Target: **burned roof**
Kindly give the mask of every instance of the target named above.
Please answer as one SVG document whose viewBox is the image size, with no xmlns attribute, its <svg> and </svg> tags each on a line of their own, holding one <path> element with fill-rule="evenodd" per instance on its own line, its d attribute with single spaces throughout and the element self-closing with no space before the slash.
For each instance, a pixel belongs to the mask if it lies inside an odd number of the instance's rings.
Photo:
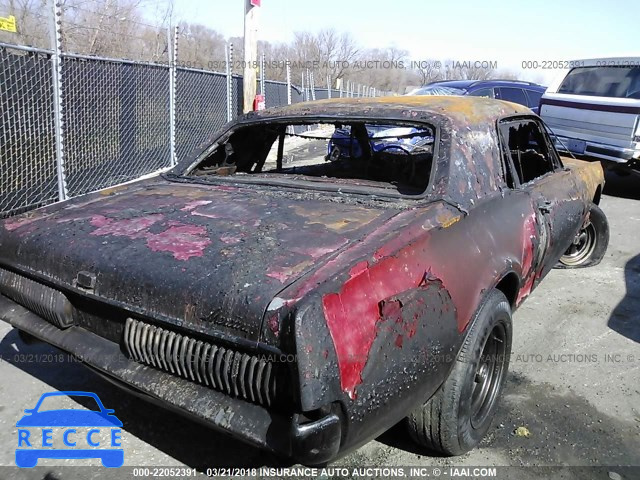
<svg viewBox="0 0 640 480">
<path fill-rule="evenodd" d="M 354 116 L 375 119 L 393 118 L 397 119 L 418 120 L 437 117 L 445 117 L 450 119 L 454 124 L 481 125 L 489 122 L 493 123 L 500 117 L 513 114 L 532 114 L 528 108 L 518 104 L 481 97 L 465 96 L 395 96 L 390 97 L 356 98 L 341 98 L 298 103 L 289 106 L 272 108 L 258 112 L 251 112 L 238 120 L 243 121 L 249 121 L 263 119 L 276 119 L 280 117 L 293 117 L 297 116 L 306 117 L 345 117 Z"/>
</svg>

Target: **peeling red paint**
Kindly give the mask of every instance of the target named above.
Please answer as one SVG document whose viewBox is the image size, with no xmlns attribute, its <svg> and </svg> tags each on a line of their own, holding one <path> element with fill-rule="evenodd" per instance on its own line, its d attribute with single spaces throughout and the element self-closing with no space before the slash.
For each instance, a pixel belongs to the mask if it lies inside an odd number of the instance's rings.
<svg viewBox="0 0 640 480">
<path fill-rule="evenodd" d="M 341 387 L 352 399 L 356 398 L 355 388 L 362 382 L 361 373 L 368 359 L 370 349 L 376 336 L 377 324 L 380 319 L 380 310 L 379 301 L 401 291 L 406 290 L 417 285 L 418 281 L 412 280 L 411 272 L 406 272 L 405 265 L 395 257 L 389 257 L 379 263 L 346 281 L 338 293 L 327 294 L 323 298 L 323 307 L 328 327 L 336 349 L 340 373 Z M 399 302 L 390 302 L 388 309 L 400 308 Z"/>
<path fill-rule="evenodd" d="M 153 214 L 148 216 L 123 219 L 116 219 L 98 215 L 91 216 L 90 224 L 98 228 L 90 234 L 94 236 L 123 236 L 133 239 L 146 239 L 147 246 L 153 251 L 162 251 L 171 252 L 176 260 L 186 260 L 195 256 L 201 257 L 206 247 L 211 244 L 211 240 L 206 236 L 207 232 L 205 226 L 189 225 L 174 221 L 166 222 L 167 229 L 159 233 L 151 233 L 148 228 L 163 220 L 164 216 L 160 214 Z"/>
<path fill-rule="evenodd" d="M 536 277 L 535 274 L 533 262 L 534 256 L 534 242 L 537 236 L 536 225 L 536 218 L 533 212 L 525 221 L 523 230 L 522 243 L 522 270 L 523 274 L 522 275 L 525 280 L 521 289 L 519 290 L 516 302 L 517 306 L 530 294 Z"/>
<path fill-rule="evenodd" d="M 147 245 L 153 251 L 162 251 L 171 252 L 176 260 L 187 260 L 192 257 L 199 257 L 203 256 L 204 249 L 211 244 L 211 240 L 206 236 L 207 232 L 206 228 L 202 226 L 192 225 L 184 225 L 180 226 L 173 226 L 163 232 L 156 234 L 147 233 Z"/>
<path fill-rule="evenodd" d="M 279 335 L 279 320 L 277 314 L 275 315 L 271 315 L 268 320 L 267 324 L 270 329 L 277 338 Z"/>
<path fill-rule="evenodd" d="M 362 261 L 353 266 L 349 271 L 349 277 L 351 278 L 358 275 L 368 268 L 370 264 L 366 261 Z"/>
</svg>

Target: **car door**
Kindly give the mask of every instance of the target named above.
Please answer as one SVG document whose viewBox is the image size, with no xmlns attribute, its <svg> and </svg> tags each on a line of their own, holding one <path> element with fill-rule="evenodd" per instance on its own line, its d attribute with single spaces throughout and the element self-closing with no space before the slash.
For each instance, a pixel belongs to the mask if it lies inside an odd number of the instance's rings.
<svg viewBox="0 0 640 480">
<path fill-rule="evenodd" d="M 468 95 L 472 96 L 476 96 L 490 98 L 495 98 L 494 88 L 479 88 L 481 89 L 474 90 L 469 92 Z"/>
<path fill-rule="evenodd" d="M 540 120 L 531 116 L 509 117 L 499 122 L 500 139 L 507 162 L 511 170 L 516 188 L 520 188 L 530 196 L 541 232 L 541 241 L 543 245 L 538 271 L 540 279 L 550 270 L 570 245 L 581 226 L 585 215 L 583 202 L 578 199 L 572 199 L 571 193 L 577 189 L 571 172 L 564 168 L 548 137 Z"/>
<path fill-rule="evenodd" d="M 528 106 L 534 113 L 539 114 L 539 108 L 540 100 L 543 94 L 543 92 L 535 90 L 529 89 L 524 89 L 527 95 L 528 101 Z"/>
<path fill-rule="evenodd" d="M 512 87 L 500 87 L 495 89 L 496 91 L 496 99 L 507 101 L 523 105 L 528 107 L 528 101 L 525 93 L 522 88 Z"/>
</svg>

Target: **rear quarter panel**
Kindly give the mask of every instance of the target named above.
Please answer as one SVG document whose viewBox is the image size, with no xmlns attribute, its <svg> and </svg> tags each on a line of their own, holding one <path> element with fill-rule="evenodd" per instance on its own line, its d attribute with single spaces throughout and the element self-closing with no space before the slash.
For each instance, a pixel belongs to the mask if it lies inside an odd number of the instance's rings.
<svg viewBox="0 0 640 480">
<path fill-rule="evenodd" d="M 300 285 L 283 293 L 290 295 L 289 303 L 307 289 L 318 285 L 298 306 L 292 329 L 295 333 L 302 409 L 308 411 L 336 401 L 342 406 L 347 431 L 345 445 L 356 445 L 392 426 L 416 406 L 430 397 L 443 382 L 452 366 L 474 314 L 487 292 L 509 273 L 517 274 L 520 301 L 531 291 L 538 266 L 535 262 L 540 232 L 530 198 L 524 191 L 510 191 L 485 198 L 466 215 L 444 203 L 405 212 L 389 222 L 380 236 L 365 240 L 354 248 L 343 252 L 332 261 L 338 271 L 316 284 L 326 271 L 306 279 L 307 285 Z"/>
<path fill-rule="evenodd" d="M 570 169 L 574 177 L 577 186 L 587 206 L 592 201 L 598 202 L 605 184 L 603 167 L 599 161 L 583 161 L 568 157 L 561 157 L 564 166 Z"/>
</svg>

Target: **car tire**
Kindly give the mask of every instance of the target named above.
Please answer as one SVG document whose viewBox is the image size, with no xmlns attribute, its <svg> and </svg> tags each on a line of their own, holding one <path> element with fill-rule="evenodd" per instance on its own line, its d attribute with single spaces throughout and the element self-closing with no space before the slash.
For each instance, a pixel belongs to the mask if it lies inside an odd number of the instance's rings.
<svg viewBox="0 0 640 480">
<path fill-rule="evenodd" d="M 511 350 L 512 333 L 511 307 L 503 292 L 493 289 L 477 311 L 459 354 L 449 375 L 437 392 L 425 403 L 413 411 L 407 418 L 409 434 L 416 443 L 434 452 L 450 456 L 463 454 L 477 446 L 488 430 L 493 419 L 500 394 L 506 378 Z"/>
<path fill-rule="evenodd" d="M 603 211 L 597 205 L 591 204 L 588 223 L 581 229 L 573 243 L 560 259 L 558 268 L 580 268 L 594 266 L 600 263 L 605 254 L 608 247 L 610 233 L 609 228 L 608 221 Z"/>
</svg>

